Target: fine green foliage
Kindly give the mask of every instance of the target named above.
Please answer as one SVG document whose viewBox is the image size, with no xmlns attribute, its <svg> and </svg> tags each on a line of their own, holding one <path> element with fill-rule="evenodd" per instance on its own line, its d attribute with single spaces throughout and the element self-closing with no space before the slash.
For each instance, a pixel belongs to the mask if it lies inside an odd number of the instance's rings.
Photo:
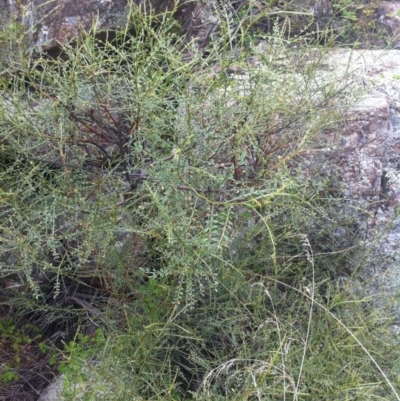
<svg viewBox="0 0 400 401">
<path fill-rule="evenodd" d="M 337 277 L 344 271 L 351 271 L 358 247 L 353 218 L 343 213 L 344 201 L 332 188 L 334 178 L 309 174 L 301 163 L 319 143 L 321 131 L 338 129 L 344 111 L 357 95 L 350 71 L 335 80 L 323 72 L 323 63 L 329 49 L 297 46 L 277 24 L 265 35 L 266 43 L 257 46 L 249 39 L 253 21 L 243 8 L 239 26 L 229 29 L 229 18 L 203 51 L 185 40 L 171 15 L 145 12 L 132 6 L 126 27 L 114 34 L 94 30 L 63 46 L 60 56 L 54 59 L 44 52 L 26 55 L 23 41 L 11 37 L 0 42 L 20 49 L 7 55 L 7 66 L 1 65 L 0 90 L 0 281 L 4 289 L 3 305 L 36 325 L 62 349 L 59 370 L 65 374 L 65 399 L 106 400 L 355 400 L 398 399 L 395 363 L 399 356 L 387 316 L 368 299 L 359 299 Z M 339 242 L 335 233 L 338 227 L 346 233 Z"/>
<path fill-rule="evenodd" d="M 359 48 L 395 48 L 398 38 L 398 34 L 396 34 L 390 25 L 385 23 L 379 16 L 379 11 L 381 7 L 381 3 L 376 0 L 371 0 L 367 1 L 363 0 L 339 0 L 331 3 L 334 14 L 333 18 L 338 42 L 344 45 L 348 45 Z M 394 18 L 394 15 L 388 14 L 389 18 Z"/>
</svg>

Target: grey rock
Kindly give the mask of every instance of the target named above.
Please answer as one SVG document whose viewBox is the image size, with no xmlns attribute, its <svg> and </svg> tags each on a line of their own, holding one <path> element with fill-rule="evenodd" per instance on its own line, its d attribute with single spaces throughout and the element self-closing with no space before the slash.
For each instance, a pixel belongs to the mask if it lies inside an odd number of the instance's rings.
<svg viewBox="0 0 400 401">
<path fill-rule="evenodd" d="M 63 375 L 60 375 L 47 387 L 45 389 L 42 393 L 38 400 L 39 401 L 55 401 L 62 400 L 62 394 L 64 382 L 64 378 Z"/>
</svg>

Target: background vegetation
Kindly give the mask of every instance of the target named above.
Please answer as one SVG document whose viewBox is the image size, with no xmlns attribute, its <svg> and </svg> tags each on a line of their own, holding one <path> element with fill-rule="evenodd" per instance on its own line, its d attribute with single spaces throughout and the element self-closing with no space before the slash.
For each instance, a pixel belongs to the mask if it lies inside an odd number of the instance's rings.
<svg viewBox="0 0 400 401">
<path fill-rule="evenodd" d="M 398 400 L 398 346 L 392 333 L 390 313 L 377 310 L 371 299 L 359 299 L 351 289 L 351 281 L 361 249 L 357 241 L 357 222 L 342 212 L 352 207 L 334 187 L 334 177 L 314 177 L 302 168 L 301 159 L 317 143 L 320 131 L 339 129 L 344 112 L 357 95 L 357 86 L 349 84 L 350 75 L 340 80 L 321 79 L 319 72 L 328 48 L 317 46 L 322 38 L 314 32 L 308 36 L 308 48 L 302 38 L 290 38 L 278 20 L 264 35 L 265 43 L 255 44 L 252 28 L 260 21 L 245 11 L 234 29 L 225 26 L 202 53 L 191 43 L 186 43 L 171 15 L 143 14 L 132 6 L 127 26 L 113 37 L 93 31 L 64 46 L 60 57 L 54 60 L 45 53 L 30 54 L 24 46 L 23 29 L 16 24 L 1 34 L 3 53 L 0 106 L 0 195 L 1 371 L 4 399 L 33 399 L 57 370 L 65 373 L 64 399 L 111 400 Z M 190 53 L 190 60 L 183 61 L 184 50 Z"/>
</svg>

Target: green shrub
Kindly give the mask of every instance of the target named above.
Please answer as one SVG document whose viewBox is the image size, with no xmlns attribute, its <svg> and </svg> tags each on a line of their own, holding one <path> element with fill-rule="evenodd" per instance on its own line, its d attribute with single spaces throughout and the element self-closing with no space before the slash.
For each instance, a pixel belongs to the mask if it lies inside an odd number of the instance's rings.
<svg viewBox="0 0 400 401">
<path fill-rule="evenodd" d="M 59 368 L 67 374 L 65 399 L 76 399 L 74 384 L 87 381 L 85 399 L 207 400 L 316 399 L 398 399 L 393 383 L 397 379 L 391 369 L 397 356 L 395 344 L 390 343 L 389 320 L 383 324 L 370 302 L 358 299 L 335 281 L 339 270 L 350 266 L 357 240 L 352 233 L 355 222 L 341 213 L 344 201 L 329 189 L 330 180 L 306 175 L 300 160 L 317 142 L 321 131 L 338 127 L 343 111 L 355 96 L 348 76 L 333 80 L 320 71 L 327 49 L 290 46 L 277 25 L 263 48 L 246 40 L 251 27 L 233 32 L 225 26 L 203 53 L 180 38 L 178 25 L 166 14 L 142 13 L 132 6 L 128 25 L 113 36 L 93 30 L 63 47 L 60 59 L 51 59 L 43 52 L 29 57 L 20 69 L 3 69 L 0 104 L 1 182 L 0 280 L 13 279 L 20 290 L 6 288 L 9 306 L 38 323 L 44 336 L 63 331 L 66 359 Z M 347 239 L 339 244 L 334 234 L 337 227 L 346 227 Z M 91 341 L 86 331 L 98 326 L 104 327 Z M 192 56 L 188 63 L 181 54 L 185 46 Z M 88 363 L 92 375 L 79 369 Z"/>
</svg>

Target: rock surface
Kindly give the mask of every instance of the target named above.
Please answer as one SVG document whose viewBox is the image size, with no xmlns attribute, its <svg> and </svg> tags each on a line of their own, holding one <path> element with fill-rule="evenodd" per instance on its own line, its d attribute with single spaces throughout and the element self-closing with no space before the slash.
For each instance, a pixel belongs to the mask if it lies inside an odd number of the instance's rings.
<svg viewBox="0 0 400 401">
<path fill-rule="evenodd" d="M 22 24 L 26 33 L 25 38 L 27 48 L 34 49 L 39 47 L 49 51 L 57 48 L 78 35 L 81 30 L 88 30 L 95 24 L 97 31 L 112 30 L 125 25 L 129 11 L 128 0 L 19 0 L 0 0 L 0 27 L 8 24 L 13 19 Z M 221 22 L 221 15 L 231 18 L 246 5 L 246 1 L 223 1 L 209 0 L 205 2 L 186 0 L 178 3 L 174 0 L 135 0 L 136 5 L 154 9 L 156 12 L 173 11 L 189 41 L 195 40 L 200 48 L 204 48 L 212 36 L 218 35 Z M 256 29 L 271 31 L 277 18 L 284 26 L 290 20 L 291 31 L 294 35 L 315 30 L 320 30 L 333 19 L 335 20 L 333 25 L 340 29 L 342 22 L 337 23 L 333 7 L 335 3 L 330 0 L 290 0 L 285 2 L 284 7 L 276 1 L 266 5 L 260 1 L 255 1 L 251 11 L 257 20 Z M 371 26 L 381 27 L 388 35 L 388 40 L 376 39 L 372 43 L 379 43 L 383 46 L 398 47 L 400 30 L 399 1 L 381 1 L 377 6 L 369 2 L 355 10 L 358 19 L 356 26 L 360 32 Z M 260 17 L 261 13 L 270 13 L 271 17 Z"/>
<path fill-rule="evenodd" d="M 64 377 L 61 375 L 56 378 L 56 380 L 48 386 L 45 389 L 42 393 L 38 400 L 39 401 L 52 401 L 61 400 L 63 399 L 62 395 L 64 383 Z"/>
<path fill-rule="evenodd" d="M 82 29 L 88 31 L 95 24 L 97 31 L 112 30 L 125 25 L 129 11 L 128 0 L 20 0 L 0 0 L 0 8 L 2 12 L 0 20 L 0 27 L 8 23 L 11 17 L 21 23 L 27 33 L 25 38 L 27 47 L 32 48 L 42 47 L 47 50 L 56 48 L 75 37 Z M 218 34 L 221 18 L 219 13 L 232 17 L 247 2 L 237 1 L 232 2 L 228 1 L 220 2 L 212 0 L 206 2 L 196 1 L 185 1 L 179 4 L 173 0 L 150 0 L 146 1 L 136 0 L 135 4 L 154 9 L 157 12 L 174 11 L 174 15 L 178 20 L 187 36 L 187 40 L 196 40 L 200 47 L 204 48 L 211 36 Z M 304 14 L 294 16 L 299 31 L 305 26 L 309 24 L 310 18 L 314 18 L 320 29 L 332 15 L 332 8 L 329 0 L 293 0 L 287 4 L 288 9 Z M 274 4 L 266 6 L 257 1 L 254 7 L 254 14 L 270 10 L 275 17 L 280 8 Z M 272 24 L 270 20 L 264 23 L 264 27 L 271 28 Z"/>
<path fill-rule="evenodd" d="M 389 1 L 380 3 L 376 11 L 376 16 L 379 23 L 383 25 L 391 36 L 399 35 L 400 31 L 400 3 L 397 1 Z M 399 44 L 397 40 L 396 48 Z"/>
<path fill-rule="evenodd" d="M 366 96 L 358 103 L 352 112 L 353 119 L 347 125 L 342 137 L 345 142 L 341 165 L 342 171 L 341 176 L 347 188 L 349 198 L 361 201 L 367 213 L 362 224 L 360 233 L 367 247 L 371 249 L 370 253 L 360 260 L 359 268 L 362 272 L 364 291 L 378 299 L 397 298 L 400 281 L 400 255 L 397 247 L 400 242 L 400 220 L 399 216 L 400 192 L 400 52 L 396 50 L 389 51 L 367 51 L 360 54 L 359 63 L 364 65 L 364 82 L 373 86 Z M 400 305 L 395 301 L 394 310 L 396 317 L 400 321 Z M 352 150 L 345 156 L 348 149 Z"/>
<path fill-rule="evenodd" d="M 400 205 L 400 52 L 396 50 L 370 50 L 360 51 L 337 50 L 327 60 L 327 65 L 335 65 L 339 67 L 336 71 L 340 74 L 349 69 L 355 73 L 358 88 L 365 92 L 358 102 L 349 110 L 344 113 L 345 121 L 336 132 L 323 132 L 320 137 L 325 147 L 315 155 L 307 154 L 303 161 L 306 170 L 332 177 L 347 206 L 342 212 L 357 219 L 359 239 L 367 252 L 361 251 L 354 263 L 353 270 L 357 277 L 354 289 L 362 297 L 368 294 L 380 302 L 392 301 L 397 297 L 400 284 L 400 255 L 397 247 L 400 242 L 400 219 L 398 210 Z M 394 314 L 400 322 L 400 305 L 394 301 Z M 352 207 L 357 204 L 357 211 Z"/>
</svg>

